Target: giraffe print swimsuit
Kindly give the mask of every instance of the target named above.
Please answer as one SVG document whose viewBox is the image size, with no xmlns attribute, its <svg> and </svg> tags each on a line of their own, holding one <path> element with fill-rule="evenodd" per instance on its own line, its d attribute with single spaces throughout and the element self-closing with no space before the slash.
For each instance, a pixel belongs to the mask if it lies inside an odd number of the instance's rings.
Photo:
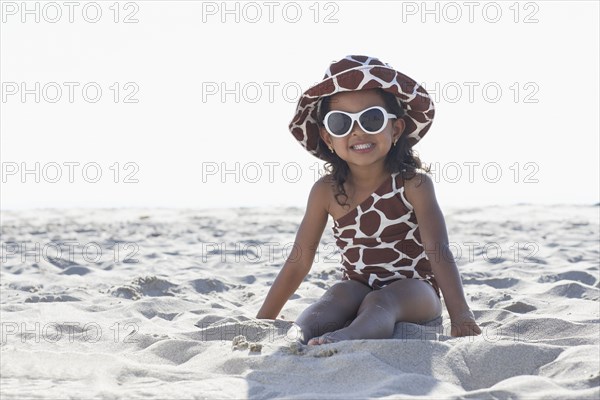
<svg viewBox="0 0 600 400">
<path fill-rule="evenodd" d="M 334 222 L 333 231 L 336 242 L 342 253 L 342 280 L 356 280 L 374 289 L 380 289 L 393 282 L 403 279 L 419 279 L 431 284 L 439 298 L 440 290 L 432 271 L 430 262 L 423 248 L 416 217 L 412 206 L 405 197 L 404 183 L 401 173 L 397 172 L 390 175 L 382 185 L 357 207 Z"/>
</svg>

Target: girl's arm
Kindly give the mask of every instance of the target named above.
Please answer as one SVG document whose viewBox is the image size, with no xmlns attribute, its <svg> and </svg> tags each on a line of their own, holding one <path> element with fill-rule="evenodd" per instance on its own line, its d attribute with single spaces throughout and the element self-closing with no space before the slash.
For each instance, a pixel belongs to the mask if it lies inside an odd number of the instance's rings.
<svg viewBox="0 0 600 400">
<path fill-rule="evenodd" d="M 265 300 L 256 317 L 260 319 L 275 319 L 289 298 L 297 289 L 311 268 L 317 248 L 328 219 L 327 205 L 328 197 L 328 186 L 322 178 L 313 185 L 310 193 L 305 214 L 297 233 L 293 249 L 287 259 L 270 289 Z"/>
<path fill-rule="evenodd" d="M 482 332 L 475 322 L 473 315 L 466 301 L 460 276 L 449 246 L 447 233 L 444 218 L 436 199 L 433 183 L 428 175 L 419 174 L 414 178 L 407 181 L 405 186 L 407 199 L 413 205 L 415 214 L 419 225 L 419 229 L 424 248 L 432 267 L 433 273 L 441 291 L 452 322 L 452 336 L 475 335 Z"/>
</svg>

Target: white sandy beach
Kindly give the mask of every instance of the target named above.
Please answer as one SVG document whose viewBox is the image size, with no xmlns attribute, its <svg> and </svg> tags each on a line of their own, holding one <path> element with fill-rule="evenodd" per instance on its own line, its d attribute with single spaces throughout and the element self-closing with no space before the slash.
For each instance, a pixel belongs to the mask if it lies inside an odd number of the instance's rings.
<svg viewBox="0 0 600 400">
<path fill-rule="evenodd" d="M 300 349 L 290 346 L 294 339 L 285 335 L 292 320 L 340 277 L 330 219 L 313 269 L 283 309 L 277 321 L 258 321 L 254 317 L 289 251 L 302 216 L 302 209 L 169 210 L 165 209 L 42 210 L 2 211 L 1 320 L 2 325 L 0 398 L 5 399 L 58 398 L 231 399 L 246 398 L 329 399 L 398 398 L 477 399 L 600 399 L 599 206 L 520 205 L 443 210 L 466 295 L 484 334 L 476 337 L 452 338 L 446 310 L 441 325 L 423 326 L 399 322 L 393 339 L 351 341 Z M 252 347 L 232 346 L 233 337 L 243 335 Z"/>
</svg>

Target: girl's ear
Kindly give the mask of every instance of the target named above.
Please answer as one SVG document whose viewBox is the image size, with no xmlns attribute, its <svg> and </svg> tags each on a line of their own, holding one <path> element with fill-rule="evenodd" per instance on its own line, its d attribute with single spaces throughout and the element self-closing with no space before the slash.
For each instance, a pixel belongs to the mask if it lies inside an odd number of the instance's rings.
<svg viewBox="0 0 600 400">
<path fill-rule="evenodd" d="M 404 132 L 406 126 L 405 122 L 403 118 L 399 118 L 394 121 L 393 128 L 394 126 L 393 138 L 394 140 L 398 140 L 402 135 Z"/>
<path fill-rule="evenodd" d="M 325 127 L 319 127 L 319 131 L 321 139 L 325 142 L 326 145 L 331 146 L 332 146 L 332 144 L 331 139 L 329 134 L 326 130 Z"/>
</svg>

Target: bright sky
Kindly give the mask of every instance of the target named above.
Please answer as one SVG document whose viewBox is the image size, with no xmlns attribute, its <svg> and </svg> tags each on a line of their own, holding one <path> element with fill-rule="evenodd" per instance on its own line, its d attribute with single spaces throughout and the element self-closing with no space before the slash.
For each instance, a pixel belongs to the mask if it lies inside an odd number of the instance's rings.
<svg viewBox="0 0 600 400">
<path fill-rule="evenodd" d="M 437 168 L 434 178 L 439 203 L 444 206 L 532 203 L 596 204 L 599 200 L 599 3 L 595 1 L 473 2 L 347 1 L 325 2 L 227 2 L 165 1 L 101 2 L 1 2 L 0 75 L 2 94 L 0 114 L 2 179 L 1 202 L 2 209 L 50 207 L 156 207 L 305 206 L 307 195 L 323 163 L 303 150 L 287 129 L 300 93 L 321 79 L 330 62 L 354 53 L 377 57 L 423 84 L 436 100 L 436 116 L 429 134 L 415 147 L 422 159 Z"/>
</svg>

